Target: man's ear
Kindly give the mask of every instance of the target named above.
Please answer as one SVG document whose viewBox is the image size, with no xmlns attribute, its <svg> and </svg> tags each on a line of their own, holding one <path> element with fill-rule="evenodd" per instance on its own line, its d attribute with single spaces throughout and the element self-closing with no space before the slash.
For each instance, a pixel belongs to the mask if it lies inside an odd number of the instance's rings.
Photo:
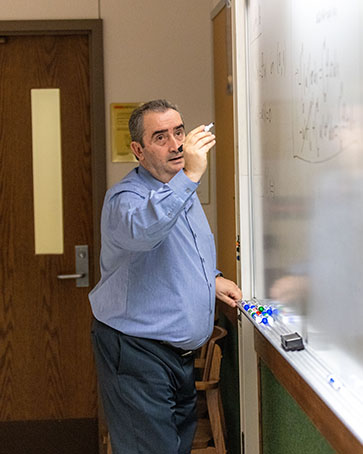
<svg viewBox="0 0 363 454">
<path fill-rule="evenodd" d="M 135 156 L 139 161 L 142 161 L 144 158 L 143 153 L 143 149 L 139 142 L 133 141 L 132 141 L 130 145 L 131 149 Z"/>
</svg>

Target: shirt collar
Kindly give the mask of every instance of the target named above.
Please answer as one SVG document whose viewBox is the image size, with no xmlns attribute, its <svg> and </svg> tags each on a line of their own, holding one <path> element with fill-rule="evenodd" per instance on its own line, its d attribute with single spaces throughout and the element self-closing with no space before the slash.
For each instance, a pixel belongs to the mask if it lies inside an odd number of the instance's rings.
<svg viewBox="0 0 363 454">
<path fill-rule="evenodd" d="M 147 185 L 149 188 L 156 191 L 164 186 L 164 183 L 158 180 L 152 176 L 150 172 L 143 167 L 143 166 L 139 165 L 139 166 L 136 170 L 138 174 L 141 178 Z"/>
</svg>

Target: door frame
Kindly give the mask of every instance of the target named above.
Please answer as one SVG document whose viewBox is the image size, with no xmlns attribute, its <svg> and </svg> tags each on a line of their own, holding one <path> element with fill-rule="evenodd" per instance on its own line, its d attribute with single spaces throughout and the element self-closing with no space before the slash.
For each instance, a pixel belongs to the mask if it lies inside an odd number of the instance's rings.
<svg viewBox="0 0 363 454">
<path fill-rule="evenodd" d="M 0 21 L 0 37 L 32 35 L 69 35 L 79 34 L 88 35 L 90 80 L 90 121 L 91 143 L 91 157 L 93 221 L 94 278 L 96 283 L 100 276 L 99 269 L 100 237 L 100 218 L 104 196 L 106 189 L 105 128 L 104 72 L 103 67 L 103 24 L 101 19 L 84 19 L 80 20 L 28 20 Z"/>
</svg>

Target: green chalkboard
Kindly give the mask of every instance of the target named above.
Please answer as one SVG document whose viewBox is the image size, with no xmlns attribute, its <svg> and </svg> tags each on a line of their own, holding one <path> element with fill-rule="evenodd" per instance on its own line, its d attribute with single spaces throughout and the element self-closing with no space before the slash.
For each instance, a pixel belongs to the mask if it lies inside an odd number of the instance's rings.
<svg viewBox="0 0 363 454">
<path fill-rule="evenodd" d="M 268 367 L 261 361 L 260 365 L 261 383 L 261 403 L 262 435 L 263 454 L 332 454 L 335 452 L 295 401 L 280 383 L 276 379 Z"/>
</svg>

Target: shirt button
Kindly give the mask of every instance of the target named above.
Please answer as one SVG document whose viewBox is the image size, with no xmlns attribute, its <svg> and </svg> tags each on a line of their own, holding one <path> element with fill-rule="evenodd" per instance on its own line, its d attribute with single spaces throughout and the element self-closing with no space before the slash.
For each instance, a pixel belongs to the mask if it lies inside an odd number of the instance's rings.
<svg viewBox="0 0 363 454">
<path fill-rule="evenodd" d="M 170 212 L 168 212 L 167 215 L 170 219 L 172 217 L 172 213 Z"/>
<path fill-rule="evenodd" d="M 185 191 L 186 193 L 190 193 L 191 191 L 188 187 Z"/>
</svg>

